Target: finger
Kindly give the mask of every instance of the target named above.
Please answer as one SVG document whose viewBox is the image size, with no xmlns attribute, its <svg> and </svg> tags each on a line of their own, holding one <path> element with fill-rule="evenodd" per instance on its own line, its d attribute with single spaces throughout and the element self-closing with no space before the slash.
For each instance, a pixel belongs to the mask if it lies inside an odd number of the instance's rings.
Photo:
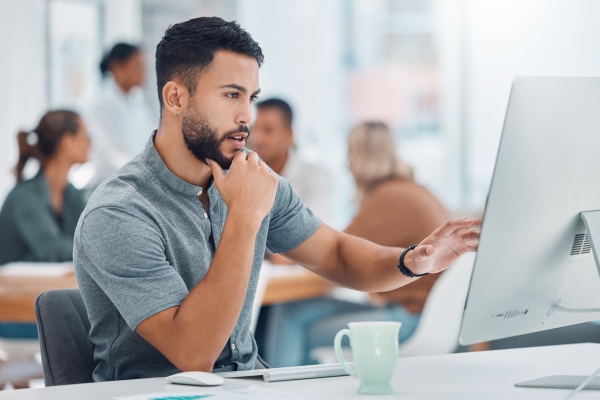
<svg viewBox="0 0 600 400">
<path fill-rule="evenodd" d="M 468 242 L 477 241 L 479 240 L 480 236 L 480 231 L 470 230 L 461 235 L 461 239 Z"/>
<path fill-rule="evenodd" d="M 433 255 L 435 249 L 434 246 L 430 245 L 419 245 L 412 251 L 414 252 L 413 259 L 417 259 L 420 260 L 425 257 L 427 257 Z"/>
<path fill-rule="evenodd" d="M 466 232 L 471 229 L 471 226 L 467 227 L 460 227 L 455 229 L 448 235 L 449 237 L 454 236 L 454 237 L 459 236 L 460 236 Z"/>
<path fill-rule="evenodd" d="M 434 234 L 442 236 L 447 236 L 451 234 L 455 229 L 463 227 L 469 227 L 473 225 L 474 220 L 470 219 L 461 219 L 459 220 L 451 220 L 447 222 L 439 228 L 434 231 Z"/>
<path fill-rule="evenodd" d="M 241 162 L 245 162 L 247 157 L 245 153 L 244 152 L 240 152 L 236 154 L 235 154 L 233 158 L 232 163 L 235 162 L 239 163 Z"/>
<path fill-rule="evenodd" d="M 475 233 L 479 235 L 481 231 L 477 230 L 468 228 L 461 228 L 456 230 L 453 232 L 453 236 L 456 237 L 461 237 L 461 238 L 465 235 L 469 235 Z"/>
<path fill-rule="evenodd" d="M 470 251 L 476 251 L 478 248 L 479 243 L 468 243 L 466 246 L 469 252 Z"/>
<path fill-rule="evenodd" d="M 268 166 L 263 160 L 259 158 L 259 159 L 258 163 L 259 167 L 266 169 L 270 172 L 271 172 L 270 168 Z"/>
<path fill-rule="evenodd" d="M 217 183 L 222 181 L 226 176 L 225 172 L 223 170 L 219 164 L 212 160 L 208 159 L 206 159 L 206 161 L 210 168 L 213 176 L 213 178 Z"/>
<path fill-rule="evenodd" d="M 258 164 L 259 160 L 258 154 L 255 152 L 251 152 L 247 154 L 247 159 L 248 161 L 253 163 Z"/>
</svg>

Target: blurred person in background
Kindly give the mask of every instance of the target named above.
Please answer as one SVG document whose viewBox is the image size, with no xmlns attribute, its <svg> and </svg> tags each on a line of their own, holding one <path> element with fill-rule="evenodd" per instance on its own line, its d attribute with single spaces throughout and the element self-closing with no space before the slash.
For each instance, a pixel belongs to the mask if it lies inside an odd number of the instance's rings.
<svg viewBox="0 0 600 400">
<path fill-rule="evenodd" d="M 138 47 L 124 43 L 118 43 L 104 56 L 100 64 L 100 69 L 104 79 L 104 85 L 100 96 L 89 108 L 85 115 L 94 144 L 92 160 L 96 170 L 92 183 L 94 187 L 143 150 L 145 144 L 158 123 L 158 116 L 150 107 L 145 98 L 141 88 L 144 84 L 146 79 L 146 71 L 144 54 Z"/>
<path fill-rule="evenodd" d="M 289 104 L 281 99 L 273 98 L 257 103 L 257 112 L 255 121 L 251 129 L 251 134 L 248 139 L 248 147 L 255 151 L 259 156 L 273 171 L 287 179 L 304 204 L 308 207 L 327 224 L 333 210 L 332 205 L 331 180 L 329 174 L 325 169 L 317 165 L 306 162 L 297 156 L 293 150 L 294 140 L 292 124 L 293 120 L 293 113 Z"/>
<path fill-rule="evenodd" d="M 331 179 L 327 171 L 322 167 L 304 161 L 294 153 L 293 118 L 293 112 L 291 106 L 283 100 L 276 98 L 271 98 L 256 104 L 257 113 L 255 121 L 251 129 L 251 134 L 248 138 L 248 147 L 257 153 L 262 160 L 276 173 L 287 179 L 303 203 L 307 205 L 322 221 L 331 225 L 332 205 Z M 267 252 L 266 258 L 274 264 L 281 265 L 291 265 L 295 263 L 281 255 Z"/>
<path fill-rule="evenodd" d="M 0 264 L 19 261 L 42 262 L 58 262 L 71 261 L 73 257 L 73 242 L 76 225 L 85 205 L 83 194 L 69 183 L 67 179 L 68 172 L 73 165 L 87 162 L 90 143 L 85 126 L 78 114 L 71 111 L 59 110 L 46 113 L 32 132 L 18 132 L 19 158 L 15 170 L 17 184 L 8 195 L 0 211 Z M 19 338 L 37 338 L 37 329 L 35 324 L 13 324 L 1 323 L 0 328 L 0 337 Z M 25 165 L 30 158 L 38 159 L 41 166 L 39 171 L 35 177 L 24 181 L 22 176 Z"/>
<path fill-rule="evenodd" d="M 388 127 L 384 123 L 373 122 L 357 125 L 348 137 L 348 165 L 354 179 L 357 191 L 356 201 L 359 207 L 358 212 L 346 229 L 346 233 L 386 246 L 406 247 L 420 242 L 439 226 L 449 220 L 449 215 L 440 202 L 425 188 L 414 181 L 412 168 L 405 164 L 398 155 L 395 141 Z M 331 298 L 322 298 L 276 305 L 269 310 L 265 324 L 261 355 L 272 367 L 281 367 L 316 363 L 310 356 L 311 349 L 332 345 L 335 334 L 353 321 L 397 321 L 402 323 L 399 336 L 400 343 L 408 339 L 415 329 L 429 292 L 440 274 L 426 276 L 406 286 L 388 292 L 370 294 L 371 304 L 362 304 L 347 302 Z"/>
</svg>

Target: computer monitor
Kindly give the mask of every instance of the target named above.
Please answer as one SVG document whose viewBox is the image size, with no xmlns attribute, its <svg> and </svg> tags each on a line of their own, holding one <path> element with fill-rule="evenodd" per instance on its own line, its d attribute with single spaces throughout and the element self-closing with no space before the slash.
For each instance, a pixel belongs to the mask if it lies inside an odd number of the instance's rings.
<svg viewBox="0 0 600 400">
<path fill-rule="evenodd" d="M 483 224 L 460 333 L 460 343 L 465 345 L 550 329 L 600 319 L 600 285 L 598 257 L 600 250 L 600 207 L 600 78 L 523 77 L 514 80 L 510 97 L 493 177 L 484 214 Z"/>
</svg>

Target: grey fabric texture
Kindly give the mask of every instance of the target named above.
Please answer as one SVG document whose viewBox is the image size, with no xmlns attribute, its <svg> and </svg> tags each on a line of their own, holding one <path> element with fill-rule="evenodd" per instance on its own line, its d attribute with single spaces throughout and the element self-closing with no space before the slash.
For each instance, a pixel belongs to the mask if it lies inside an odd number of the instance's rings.
<svg viewBox="0 0 600 400">
<path fill-rule="evenodd" d="M 43 293 L 35 300 L 35 309 L 39 335 L 45 386 L 52 386 L 93 382 L 92 375 L 95 365 L 93 357 L 93 348 L 88 336 L 90 324 L 80 293 L 78 289 L 69 289 L 67 290 L 54 290 Z"/>
<path fill-rule="evenodd" d="M 70 184 L 64 190 L 62 215 L 57 216 L 52 207 L 48 183 L 41 169 L 37 175 L 33 178 L 17 184 L 8 195 L 0 211 L 0 265 L 11 262 L 21 261 L 54 262 L 71 261 L 73 256 L 73 238 L 78 220 L 85 206 L 85 201 L 82 193 Z"/>
<path fill-rule="evenodd" d="M 155 148 L 152 136 L 143 152 L 101 184 L 92 195 L 81 217 L 75 234 L 74 263 L 78 282 L 91 323 L 90 338 L 95 347 L 96 368 L 93 375 L 95 381 L 103 381 L 164 376 L 181 372 L 157 350 L 135 332 L 136 326 L 147 318 L 168 308 L 180 305 L 189 293 L 206 275 L 220 241 L 227 215 L 227 207 L 213 182 L 207 189 L 210 206 L 210 218 L 197 196 L 201 188 L 184 181 L 169 171 Z M 284 252 L 296 247 L 310 237 L 320 227 L 320 221 L 299 199 L 285 179 L 280 177 L 274 206 L 262 223 L 256 238 L 252 270 L 241 314 L 229 339 L 213 367 L 214 372 L 254 369 L 257 355 L 256 343 L 250 332 L 252 306 L 264 252 L 267 247 L 274 252 Z M 208 330 L 212 321 L 205 321 Z"/>
</svg>

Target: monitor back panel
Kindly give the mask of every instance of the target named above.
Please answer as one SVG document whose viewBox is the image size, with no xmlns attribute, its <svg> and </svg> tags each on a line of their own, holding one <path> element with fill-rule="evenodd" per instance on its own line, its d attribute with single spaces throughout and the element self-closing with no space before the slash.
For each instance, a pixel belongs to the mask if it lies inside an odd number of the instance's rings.
<svg viewBox="0 0 600 400">
<path fill-rule="evenodd" d="M 578 308 L 600 308 L 600 280 L 584 225 L 579 216 L 579 211 L 600 210 L 600 78 L 526 78 L 516 78 L 513 84 L 494 173 L 486 206 L 482 231 L 464 314 L 460 338 L 461 344 L 470 344 L 600 319 L 600 313 L 585 313 L 581 314 L 558 312 L 548 315 L 550 308 L 559 299 L 563 307 Z"/>
</svg>

